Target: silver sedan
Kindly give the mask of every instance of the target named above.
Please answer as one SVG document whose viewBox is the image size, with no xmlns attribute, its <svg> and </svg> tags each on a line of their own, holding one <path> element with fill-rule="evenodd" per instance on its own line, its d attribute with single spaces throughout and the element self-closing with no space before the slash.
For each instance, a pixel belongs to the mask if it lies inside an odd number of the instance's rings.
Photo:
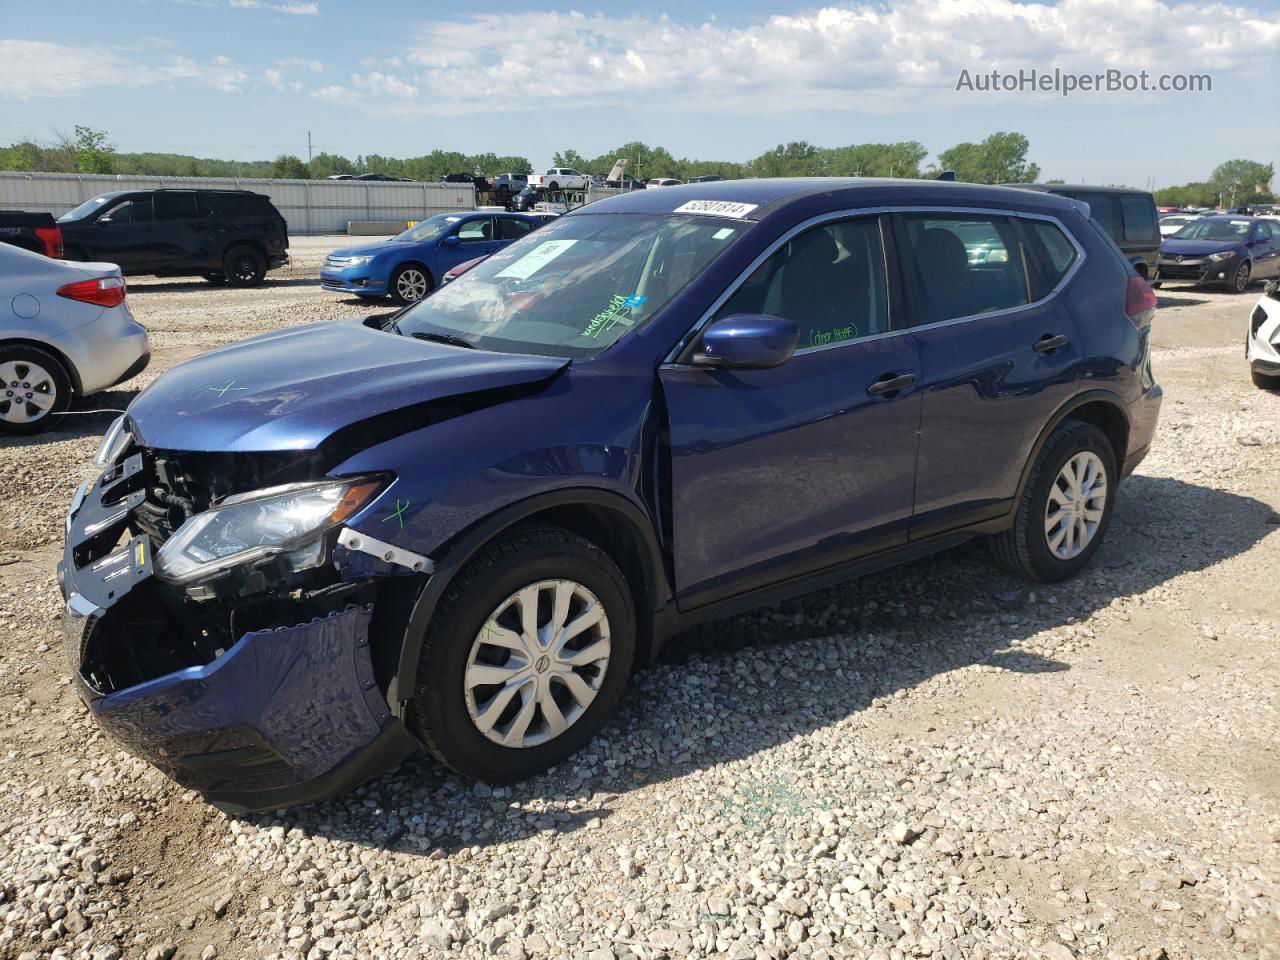
<svg viewBox="0 0 1280 960">
<path fill-rule="evenodd" d="M 140 373 L 150 359 L 147 330 L 135 321 L 125 301 L 125 284 L 118 266 L 106 263 L 69 263 L 0 243 L 0 433 L 33 433 L 48 427 L 76 399 L 109 388 Z"/>
</svg>

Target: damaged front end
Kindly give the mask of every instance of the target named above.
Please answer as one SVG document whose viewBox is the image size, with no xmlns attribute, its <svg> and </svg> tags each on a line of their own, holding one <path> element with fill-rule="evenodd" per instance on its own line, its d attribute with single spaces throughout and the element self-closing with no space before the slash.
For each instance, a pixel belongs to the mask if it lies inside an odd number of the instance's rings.
<svg viewBox="0 0 1280 960">
<path fill-rule="evenodd" d="M 348 526 L 395 481 L 389 476 L 328 477 L 311 451 L 219 455 L 139 448 L 113 428 L 99 456 L 105 472 L 79 489 L 67 517 L 66 542 L 58 573 L 66 605 L 65 643 L 79 692 L 101 725 L 129 750 L 225 810 L 258 810 L 311 802 L 353 787 L 411 754 L 417 744 L 387 703 L 386 692 L 412 599 L 432 568 L 429 559 L 359 533 Z"/>
</svg>

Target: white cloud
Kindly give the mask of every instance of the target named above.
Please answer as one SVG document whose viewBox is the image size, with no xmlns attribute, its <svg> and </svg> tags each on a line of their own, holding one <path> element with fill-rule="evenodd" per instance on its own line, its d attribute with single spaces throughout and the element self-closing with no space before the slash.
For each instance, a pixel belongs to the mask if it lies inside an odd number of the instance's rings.
<svg viewBox="0 0 1280 960">
<path fill-rule="evenodd" d="M 285 2 L 279 3 L 263 2 L 263 0 L 228 0 L 229 6 L 236 9 L 262 9 L 292 15 L 319 15 L 319 4 L 315 2 Z"/>
<path fill-rule="evenodd" d="M 374 71 L 364 75 L 353 75 L 351 79 L 354 86 L 375 95 L 384 95 L 398 99 L 411 99 L 417 96 L 418 88 L 412 84 L 396 77 Z"/>
<path fill-rule="evenodd" d="M 107 48 L 88 46 L 73 46 L 41 41 L 13 40 L 0 39 L 0 96 L 23 100 L 36 97 L 76 96 L 95 86 L 136 87 L 155 82 L 158 78 L 152 68 L 130 62 Z"/>
<path fill-rule="evenodd" d="M 159 68 L 159 72 L 164 76 L 173 79 L 190 80 L 204 86 L 208 86 L 223 92 L 239 92 L 249 78 L 249 74 L 240 66 L 225 56 L 221 55 L 204 64 L 186 57 L 173 57 L 166 66 Z"/>
<path fill-rule="evenodd" d="M 351 102 L 357 98 L 355 93 L 347 88 L 340 85 L 328 85 L 312 90 L 312 97 L 330 102 Z"/>
<path fill-rule="evenodd" d="M 380 79 L 384 94 L 407 100 L 403 88 L 416 87 L 421 93 L 419 112 L 462 112 L 497 89 L 520 89 L 526 100 L 546 105 L 627 103 L 670 104 L 727 110 L 792 109 L 804 105 L 888 110 L 925 91 L 951 93 L 962 67 L 972 72 L 1036 67 L 1094 73 L 1111 67 L 1160 72 L 1225 71 L 1269 62 L 1280 39 L 1280 16 L 1240 6 L 1173 4 L 1152 0 L 1061 0 L 1057 4 L 1011 0 L 891 0 L 887 3 L 857 2 L 773 17 L 749 26 L 725 26 L 711 17 L 699 23 L 677 23 L 666 18 L 547 12 L 512 15 L 487 14 L 423 25 L 406 56 L 419 70 L 396 94 Z"/>
<path fill-rule="evenodd" d="M 324 70 L 325 64 L 320 60 L 297 57 L 290 57 L 276 60 L 275 63 L 278 68 L 289 70 L 306 70 L 312 72 L 320 72 Z"/>
</svg>

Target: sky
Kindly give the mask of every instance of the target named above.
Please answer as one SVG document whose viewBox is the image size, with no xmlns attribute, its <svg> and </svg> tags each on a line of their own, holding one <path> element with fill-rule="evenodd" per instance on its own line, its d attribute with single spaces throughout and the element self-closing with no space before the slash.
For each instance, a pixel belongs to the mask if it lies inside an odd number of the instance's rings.
<svg viewBox="0 0 1280 960">
<path fill-rule="evenodd" d="M 0 0 L 0 144 L 22 139 L 48 141 L 79 124 L 105 130 L 117 148 L 248 160 L 307 154 L 308 130 L 315 152 L 416 156 L 438 149 L 527 156 L 537 168 L 551 163 L 554 151 L 570 147 L 591 158 L 632 139 L 666 147 L 678 157 L 744 161 L 780 143 L 803 139 L 822 146 L 919 139 L 934 155 L 952 145 L 1009 129 L 1026 134 L 1042 178 L 1161 187 L 1204 178 L 1227 158 L 1280 161 L 1280 0 L 1186 4 L 1141 0 L 892 0 L 833 2 L 717 0 L 529 4 L 520 0 L 473 0 L 465 4 L 387 0 L 361 3 L 348 0 Z M 1082 92 L 957 90 L 963 76 L 976 88 L 981 74 L 1057 70 L 1081 74 L 1209 75 L 1212 90 Z"/>
</svg>

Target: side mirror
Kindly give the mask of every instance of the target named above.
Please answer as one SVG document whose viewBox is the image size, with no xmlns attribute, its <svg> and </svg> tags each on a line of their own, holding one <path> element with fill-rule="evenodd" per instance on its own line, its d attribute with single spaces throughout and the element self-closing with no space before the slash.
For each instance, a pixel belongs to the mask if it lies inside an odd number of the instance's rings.
<svg viewBox="0 0 1280 960">
<path fill-rule="evenodd" d="M 799 332 L 795 323 L 780 317 L 766 314 L 736 314 L 713 322 L 702 334 L 700 348 L 692 360 L 696 365 L 734 369 L 766 369 L 782 365 L 794 354 L 798 341 Z"/>
<path fill-rule="evenodd" d="M 452 247 L 460 244 L 460 239 L 456 234 L 445 237 L 442 241 L 442 245 Z"/>
</svg>

